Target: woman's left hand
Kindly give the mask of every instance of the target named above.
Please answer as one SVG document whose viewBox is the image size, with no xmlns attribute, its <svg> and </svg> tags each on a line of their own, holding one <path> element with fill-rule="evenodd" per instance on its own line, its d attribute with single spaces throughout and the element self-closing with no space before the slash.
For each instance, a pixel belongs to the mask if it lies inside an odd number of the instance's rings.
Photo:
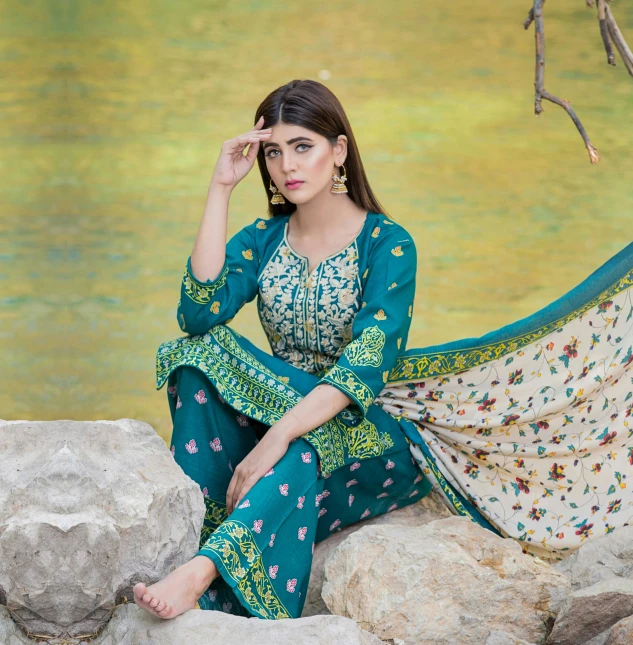
<svg viewBox="0 0 633 645">
<path fill-rule="evenodd" d="M 267 473 L 285 454 L 291 441 L 279 428 L 277 432 L 274 425 L 269 428 L 264 436 L 236 467 L 229 485 L 226 498 L 227 515 L 230 515 L 242 499 L 261 477 Z"/>
</svg>

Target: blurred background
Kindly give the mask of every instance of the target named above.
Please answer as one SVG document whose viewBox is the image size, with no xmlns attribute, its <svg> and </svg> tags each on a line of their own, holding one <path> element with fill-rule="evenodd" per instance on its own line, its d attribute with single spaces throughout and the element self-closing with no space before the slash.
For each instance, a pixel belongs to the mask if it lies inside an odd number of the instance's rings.
<svg viewBox="0 0 633 645">
<path fill-rule="evenodd" d="M 161 342 L 182 335 L 175 318 L 181 278 L 194 241 L 221 142 L 252 128 L 255 109 L 269 92 L 295 78 L 321 80 L 339 97 L 350 119 L 372 187 L 388 213 L 415 235 L 419 259 L 415 308 L 408 347 L 422 347 L 483 334 L 527 316 L 565 294 L 631 241 L 633 225 L 633 81 L 618 58 L 616 68 L 607 65 L 594 10 L 578 0 L 545 4 L 546 90 L 572 103 L 602 158 L 594 167 L 571 120 L 561 108 L 545 101 L 541 118 L 533 116 L 534 31 L 521 26 L 531 4 L 525 0 L 492 4 L 467 0 L 417 3 L 404 0 L 335 3 L 274 1 L 156 0 L 53 2 L 23 0 L 6 4 L 0 29 L 0 131 L 2 175 L 0 221 L 0 419 L 115 419 L 127 416 L 149 422 L 166 441 L 172 432 L 165 390 L 155 390 L 155 351 Z M 256 166 L 232 193 L 229 235 L 266 213 L 265 192 Z M 230 324 L 268 351 L 253 301 Z M 633 46 L 633 2 L 613 2 L 612 10 L 629 43 Z"/>
</svg>

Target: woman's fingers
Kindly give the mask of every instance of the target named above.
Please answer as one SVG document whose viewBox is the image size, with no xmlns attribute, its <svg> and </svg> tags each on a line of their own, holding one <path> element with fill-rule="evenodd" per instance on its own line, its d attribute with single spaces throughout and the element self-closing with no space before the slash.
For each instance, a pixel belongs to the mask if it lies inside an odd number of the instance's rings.
<svg viewBox="0 0 633 645">
<path fill-rule="evenodd" d="M 234 509 L 232 502 L 235 489 L 238 483 L 239 475 L 238 473 L 234 473 L 229 485 L 227 492 L 226 498 L 227 514 L 230 515 Z"/>
</svg>

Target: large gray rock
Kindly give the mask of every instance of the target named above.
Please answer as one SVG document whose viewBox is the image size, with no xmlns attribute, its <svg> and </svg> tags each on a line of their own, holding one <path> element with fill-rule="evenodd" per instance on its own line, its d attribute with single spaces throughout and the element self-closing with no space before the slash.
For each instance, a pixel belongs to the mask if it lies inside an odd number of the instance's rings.
<svg viewBox="0 0 633 645">
<path fill-rule="evenodd" d="M 605 645 L 631 645 L 633 642 L 633 615 L 620 621 L 612 627 Z"/>
<path fill-rule="evenodd" d="M 633 580 L 633 526 L 623 526 L 617 531 L 593 540 L 588 541 L 567 558 L 553 565 L 559 571 L 566 574 L 569 578 L 574 591 L 588 587 L 601 581 L 617 578 L 625 578 Z"/>
<path fill-rule="evenodd" d="M 604 580 L 583 589 L 574 592 L 567 598 L 558 615 L 553 629 L 547 642 L 552 645 L 579 645 L 584 644 L 595 637 L 606 642 L 609 629 L 621 620 L 633 615 L 633 580 L 621 578 L 613 578 Z"/>
<path fill-rule="evenodd" d="M 405 645 L 484 645 L 495 630 L 532 643 L 543 643 L 563 602 L 570 592 L 570 581 L 544 561 L 523 553 L 517 541 L 500 537 L 464 517 L 452 517 L 431 522 L 421 527 L 387 526 L 366 526 L 347 537 L 332 553 L 325 566 L 325 583 L 321 594 L 332 613 L 352 618 L 363 628 L 386 640 L 400 639 Z"/>
<path fill-rule="evenodd" d="M 38 422 L 18 421 L 0 423 L 0 597 L 32 632 L 59 636 L 93 632 L 122 594 L 132 597 L 132 586 L 136 581 L 154 582 L 195 555 L 205 510 L 202 492 L 177 466 L 165 444 L 148 424 L 128 419 L 115 421 L 80 422 L 67 420 Z"/>
<path fill-rule="evenodd" d="M 279 645 L 289 643 L 304 645 L 344 644 L 349 645 L 382 645 L 382 641 L 375 636 L 362 630 L 351 620 L 338 616 L 319 616 L 296 619 L 264 620 L 257 618 L 246 618 L 215 611 L 190 611 L 172 620 L 162 620 L 133 605 L 127 605 L 116 609 L 104 632 L 90 645 L 209 645 L 216 642 L 225 645 Z"/>
<path fill-rule="evenodd" d="M 433 491 L 417 502 L 376 517 L 357 522 L 333 533 L 315 546 L 308 590 L 302 616 L 323 615 L 331 613 L 323 600 L 321 593 L 325 577 L 325 563 L 336 547 L 348 536 L 366 526 L 383 524 L 414 527 L 424 525 L 434 520 L 453 516 L 439 495 Z"/>
</svg>

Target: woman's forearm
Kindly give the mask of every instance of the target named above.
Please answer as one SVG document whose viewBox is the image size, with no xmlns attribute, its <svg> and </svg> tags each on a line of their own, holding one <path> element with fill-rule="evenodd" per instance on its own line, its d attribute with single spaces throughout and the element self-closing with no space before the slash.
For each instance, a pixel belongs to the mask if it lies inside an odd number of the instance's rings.
<svg viewBox="0 0 633 645">
<path fill-rule="evenodd" d="M 279 421 L 274 424 L 274 432 L 283 434 L 290 441 L 303 435 L 333 418 L 353 401 L 350 398 L 334 386 L 323 383 L 314 388 L 308 395 L 286 413 Z"/>
<path fill-rule="evenodd" d="M 204 211 L 194 244 L 191 256 L 191 267 L 196 278 L 201 281 L 214 280 L 219 276 L 225 261 L 227 234 L 228 207 L 232 188 L 224 185 L 211 183 Z"/>
</svg>

